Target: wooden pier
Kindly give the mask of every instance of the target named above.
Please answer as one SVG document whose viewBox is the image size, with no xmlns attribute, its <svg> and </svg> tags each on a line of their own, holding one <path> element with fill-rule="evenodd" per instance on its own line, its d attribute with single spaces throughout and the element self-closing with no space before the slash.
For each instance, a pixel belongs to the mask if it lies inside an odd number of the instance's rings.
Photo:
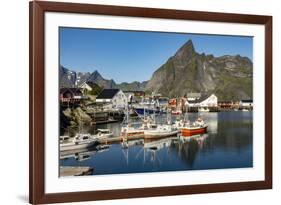
<svg viewBox="0 0 281 205">
<path fill-rule="evenodd" d="M 93 125 L 104 124 L 114 123 L 118 122 L 118 120 L 112 119 L 108 119 L 108 120 L 97 121 L 93 121 L 89 124 Z"/>
<path fill-rule="evenodd" d="M 65 166 L 60 166 L 60 175 L 61 177 L 72 176 L 77 176 L 92 175 L 94 170 L 93 168 L 89 167 L 81 167 Z"/>
</svg>

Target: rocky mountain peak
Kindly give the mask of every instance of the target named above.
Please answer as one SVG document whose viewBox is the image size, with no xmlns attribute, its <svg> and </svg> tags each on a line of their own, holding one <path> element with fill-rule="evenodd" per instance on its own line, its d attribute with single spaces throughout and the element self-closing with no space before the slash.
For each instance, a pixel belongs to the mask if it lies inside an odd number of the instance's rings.
<svg viewBox="0 0 281 205">
<path fill-rule="evenodd" d="M 175 57 L 179 59 L 183 59 L 190 58 L 195 52 L 194 46 L 192 40 L 188 40 L 181 48 L 180 46 L 180 49 L 176 52 Z"/>
<path fill-rule="evenodd" d="M 215 57 L 209 54 L 200 54 L 196 52 L 192 41 L 188 40 L 185 44 L 176 51 L 175 55 L 167 60 L 161 67 L 156 70 L 147 84 L 146 89 L 147 91 L 160 93 L 166 96 L 172 97 L 183 96 L 191 92 L 197 92 L 209 94 L 214 94 L 218 96 L 219 100 L 239 100 L 252 98 L 252 72 L 253 66 L 251 60 L 246 57 L 244 57 L 237 55 L 226 55 L 219 57 Z"/>
<path fill-rule="evenodd" d="M 101 75 L 96 69 L 95 71 L 91 73 L 87 80 L 87 81 L 91 81 L 92 82 L 104 80 L 104 79 Z"/>
<path fill-rule="evenodd" d="M 95 71 L 91 73 L 91 77 L 94 78 L 102 78 L 101 74 L 96 70 Z"/>
</svg>

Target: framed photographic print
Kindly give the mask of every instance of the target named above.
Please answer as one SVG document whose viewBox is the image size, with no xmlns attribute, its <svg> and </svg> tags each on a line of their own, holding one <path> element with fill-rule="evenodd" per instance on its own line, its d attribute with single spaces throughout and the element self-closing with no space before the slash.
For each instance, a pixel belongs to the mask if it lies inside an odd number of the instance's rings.
<svg viewBox="0 0 281 205">
<path fill-rule="evenodd" d="M 47 203 L 174 195 L 262 189 L 271 189 L 272 182 L 272 16 L 267 16 L 160 9 L 33 1 L 30 5 L 30 203 Z"/>
</svg>

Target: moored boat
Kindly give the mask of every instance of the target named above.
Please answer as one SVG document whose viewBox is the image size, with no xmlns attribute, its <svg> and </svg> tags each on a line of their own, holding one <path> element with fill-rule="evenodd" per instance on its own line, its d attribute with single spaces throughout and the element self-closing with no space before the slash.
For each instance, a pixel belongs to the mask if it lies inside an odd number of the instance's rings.
<svg viewBox="0 0 281 205">
<path fill-rule="evenodd" d="M 89 134 L 78 134 L 73 138 L 68 140 L 63 142 L 64 143 L 60 143 L 60 151 L 64 151 L 71 150 L 87 148 L 91 147 L 97 144 L 98 142 L 96 138 L 94 138 Z"/>
<path fill-rule="evenodd" d="M 121 127 L 121 131 L 120 135 L 123 136 L 130 136 L 143 135 L 144 133 L 144 131 L 142 127 L 137 128 L 132 125 L 134 124 L 130 123 L 127 123 L 129 124 L 125 124 Z"/>
<path fill-rule="evenodd" d="M 182 113 L 182 111 L 180 110 L 175 110 L 170 112 L 172 113 L 170 114 L 175 115 L 181 115 Z"/>
<path fill-rule="evenodd" d="M 188 121 L 183 120 L 179 121 L 176 122 L 176 126 L 180 131 L 181 136 L 190 136 L 199 134 L 203 134 L 207 132 L 207 127 L 208 127 L 203 120 L 199 117 L 195 122 L 191 123 Z"/>
<path fill-rule="evenodd" d="M 156 113 L 156 114 L 160 113 L 160 110 L 155 108 L 150 108 L 146 107 L 148 108 L 142 107 L 136 107 L 134 108 L 136 113 L 140 115 L 151 114 Z"/>
<path fill-rule="evenodd" d="M 189 125 L 191 126 L 186 126 L 181 129 L 181 135 L 184 136 L 190 136 L 200 134 L 206 133 L 207 131 L 207 125 L 201 126 L 197 126 Z"/>
<path fill-rule="evenodd" d="M 98 133 L 92 137 L 99 138 L 103 138 L 112 137 L 113 136 L 113 132 L 112 132 L 108 129 L 97 129 Z"/>
<path fill-rule="evenodd" d="M 177 135 L 179 131 L 178 130 L 177 128 L 171 125 L 158 125 L 156 128 L 152 129 L 150 129 L 144 130 L 144 136 L 146 139 L 153 138 L 167 137 Z"/>
<path fill-rule="evenodd" d="M 198 108 L 198 112 L 207 112 L 211 111 L 207 108 L 201 107 L 202 108 Z"/>
</svg>

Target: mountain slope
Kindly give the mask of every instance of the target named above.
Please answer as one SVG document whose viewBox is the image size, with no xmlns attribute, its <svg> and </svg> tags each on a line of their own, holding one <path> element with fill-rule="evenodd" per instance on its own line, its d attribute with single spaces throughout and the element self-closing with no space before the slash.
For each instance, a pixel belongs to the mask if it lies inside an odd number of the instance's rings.
<svg viewBox="0 0 281 205">
<path fill-rule="evenodd" d="M 91 82 L 97 84 L 99 87 L 108 89 L 111 88 L 118 88 L 125 91 L 142 91 L 146 88 L 147 81 L 141 82 L 133 81 L 135 82 L 129 83 L 125 82 L 118 84 L 117 85 L 113 79 L 109 80 L 102 77 L 100 73 L 97 70 L 91 73 L 89 72 L 84 72 L 86 73 L 72 71 L 62 66 L 60 66 L 59 77 L 60 75 L 60 87 L 78 87 L 85 82 Z"/>
<path fill-rule="evenodd" d="M 219 57 L 215 57 L 211 55 L 199 54 L 195 51 L 192 41 L 189 40 L 177 51 L 175 55 L 168 59 L 168 61 L 155 71 L 152 77 L 147 84 L 145 89 L 150 92 L 154 91 L 171 97 L 183 96 L 190 92 L 200 92 L 206 94 L 214 93 L 218 96 L 219 100 L 236 100 L 252 98 L 252 61 L 246 57 L 242 57 L 238 55 L 234 56 L 227 55 Z"/>
</svg>

